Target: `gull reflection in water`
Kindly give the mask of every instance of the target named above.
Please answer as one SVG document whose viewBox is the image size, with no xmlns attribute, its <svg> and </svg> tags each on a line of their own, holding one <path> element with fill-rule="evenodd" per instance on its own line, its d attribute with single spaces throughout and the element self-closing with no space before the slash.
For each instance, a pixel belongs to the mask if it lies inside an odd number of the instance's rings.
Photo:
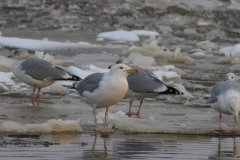
<svg viewBox="0 0 240 160">
<path fill-rule="evenodd" d="M 236 137 L 230 138 L 225 138 L 219 137 L 218 150 L 216 155 L 212 155 L 207 158 L 211 160 L 220 159 L 237 159 L 235 158 L 239 159 L 240 157 L 238 154 L 236 142 Z M 229 147 L 229 140 L 233 140 L 233 142 L 231 142 L 232 147 Z M 229 150 L 229 148 L 232 148 L 232 150 Z M 223 141 L 224 139 L 224 143 Z"/>
</svg>

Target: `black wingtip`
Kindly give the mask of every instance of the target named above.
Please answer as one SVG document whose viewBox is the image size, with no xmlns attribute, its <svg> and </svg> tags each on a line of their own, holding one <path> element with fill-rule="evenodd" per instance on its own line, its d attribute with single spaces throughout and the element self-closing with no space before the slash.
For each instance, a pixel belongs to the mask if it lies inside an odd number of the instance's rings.
<svg viewBox="0 0 240 160">
<path fill-rule="evenodd" d="M 72 88 L 70 89 L 76 89 L 76 87 L 78 83 L 79 82 L 75 82 L 72 84 Z"/>
<path fill-rule="evenodd" d="M 78 81 L 83 80 L 81 78 L 75 75 L 72 75 L 72 78 L 70 78 L 67 80 Z"/>
<path fill-rule="evenodd" d="M 158 93 L 161 94 L 171 94 L 184 95 L 182 91 L 181 93 L 179 90 L 169 86 L 167 86 L 168 88 L 166 91 Z"/>
</svg>

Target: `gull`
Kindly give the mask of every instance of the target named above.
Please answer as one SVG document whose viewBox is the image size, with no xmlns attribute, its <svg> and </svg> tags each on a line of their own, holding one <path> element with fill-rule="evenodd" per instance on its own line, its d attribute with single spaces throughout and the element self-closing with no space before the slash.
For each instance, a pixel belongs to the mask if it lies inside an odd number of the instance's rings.
<svg viewBox="0 0 240 160">
<path fill-rule="evenodd" d="M 96 109 L 99 108 L 106 108 L 105 117 L 105 127 L 107 123 L 108 113 L 108 108 L 113 105 L 120 101 L 125 95 L 128 89 L 128 83 L 126 79 L 126 78 L 129 74 L 133 72 L 138 73 L 139 69 L 135 68 L 131 68 L 126 65 L 122 64 L 117 64 L 113 66 L 112 66 L 109 72 L 107 73 L 95 73 L 88 76 L 81 81 L 75 85 L 75 87 L 79 94 L 82 99 L 83 100 L 89 105 L 94 108 L 93 113 L 95 118 L 96 130 L 97 132 L 100 128 L 97 123 L 96 114 Z"/>
<path fill-rule="evenodd" d="M 27 101 L 34 103 L 33 104 L 35 103 L 33 102 L 39 100 L 39 93 L 41 89 L 42 88 L 46 87 L 52 84 L 57 80 L 71 80 L 78 81 L 82 79 L 72 74 L 71 74 L 64 70 L 60 68 L 45 60 L 36 58 L 34 57 L 29 57 L 29 54 L 27 50 L 21 49 L 14 52 L 14 55 L 10 55 L 9 58 L 11 57 L 13 58 L 12 65 L 12 71 L 15 77 L 21 81 L 29 85 L 34 87 L 33 90 L 33 94 L 32 99 Z M 35 97 L 35 93 L 37 87 L 38 89 L 37 97 Z"/>
<path fill-rule="evenodd" d="M 226 80 L 228 80 L 240 82 L 240 77 L 235 75 L 234 73 L 227 73 L 226 76 Z"/>
<path fill-rule="evenodd" d="M 231 131 L 240 132 L 236 130 L 236 124 L 238 124 L 238 116 L 240 109 L 240 87 L 239 83 L 234 81 L 227 80 L 225 81 L 221 81 L 216 83 L 213 87 L 211 91 L 211 97 L 210 99 L 211 107 L 218 112 L 219 112 L 220 124 L 220 125 L 219 129 L 216 129 L 216 131 L 223 131 L 222 127 L 221 126 L 221 121 L 222 115 L 220 114 L 227 114 L 234 115 L 235 121 L 234 129 Z"/>
<path fill-rule="evenodd" d="M 160 95 L 158 94 L 183 94 L 178 90 L 172 87 L 167 85 L 160 80 L 154 73 L 148 70 L 133 64 L 133 62 L 129 59 L 124 57 L 119 59 L 116 63 L 117 64 L 125 64 L 129 66 L 130 67 L 137 68 L 141 71 L 138 74 L 134 73 L 130 73 L 127 79 L 129 86 L 126 96 L 131 98 L 130 103 L 129 112 L 125 114 L 130 115 L 139 115 L 140 111 L 144 98 L 152 98 L 158 96 Z M 137 113 L 132 113 L 131 110 L 132 105 L 133 101 L 133 98 L 141 99 L 139 108 Z M 110 64 L 109 69 L 111 66 Z"/>
</svg>

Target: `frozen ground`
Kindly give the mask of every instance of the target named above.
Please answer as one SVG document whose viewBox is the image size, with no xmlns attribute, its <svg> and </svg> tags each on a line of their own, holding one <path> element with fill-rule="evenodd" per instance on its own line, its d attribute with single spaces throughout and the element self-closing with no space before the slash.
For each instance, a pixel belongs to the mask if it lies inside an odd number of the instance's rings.
<svg viewBox="0 0 240 160">
<path fill-rule="evenodd" d="M 90 64 L 105 69 L 111 64 L 115 63 L 120 56 L 125 56 L 133 59 L 138 53 L 148 57 L 150 61 L 146 62 L 139 57 L 135 62 L 152 70 L 167 84 L 185 87 L 187 97 L 160 96 L 153 99 L 146 99 L 143 104 L 139 118 L 135 116 L 129 117 L 123 113 L 128 111 L 129 99 L 126 98 L 109 109 L 110 114 L 108 122 L 112 130 L 113 141 L 122 141 L 127 138 L 134 142 L 140 139 L 146 139 L 145 145 L 151 142 L 151 137 L 143 135 L 133 138 L 135 133 L 164 133 L 209 135 L 213 136 L 226 135 L 233 135 L 233 132 L 219 133 L 214 131 L 219 125 L 218 113 L 210 107 L 208 101 L 211 88 L 217 81 L 224 80 L 226 72 L 234 72 L 236 76 L 240 74 L 239 24 L 237 20 L 239 16 L 239 3 L 225 0 L 195 1 L 188 1 L 182 0 L 168 1 L 162 0 L 159 6 L 154 0 L 136 1 L 129 0 L 109 1 L 80 0 L 66 1 L 12 1 L 2 0 L 0 4 L 0 28 L 2 39 L 0 36 L 0 55 L 5 56 L 0 58 L 0 73 L 0 131 L 1 135 L 0 146 L 2 140 L 11 147 L 16 138 L 11 139 L 10 135 L 24 135 L 28 134 L 39 137 L 43 132 L 49 134 L 41 141 L 36 144 L 47 145 L 66 142 L 84 146 L 84 143 L 77 142 L 81 138 L 80 132 L 93 134 L 94 126 L 94 118 L 92 112 L 92 108 L 85 104 L 71 89 L 54 86 L 61 91 L 52 92 L 53 88 L 42 89 L 41 100 L 33 106 L 23 101 L 31 97 L 32 88 L 23 84 L 6 73 L 10 72 L 10 60 L 6 59 L 22 42 L 33 56 L 36 49 L 54 56 L 56 61 L 51 61 L 67 70 L 72 65 L 83 70 L 91 69 Z M 211 149 L 210 140 L 217 151 L 218 139 L 206 137 L 201 140 L 194 141 L 189 135 L 186 139 L 191 142 L 180 142 L 182 137 L 175 136 L 176 140 L 162 135 L 156 135 L 162 137 L 165 144 L 176 147 L 180 144 L 186 147 L 182 152 L 188 151 L 191 143 L 199 144 L 204 141 L 203 145 L 194 147 L 199 148 L 210 147 L 201 158 L 218 157 L 216 152 L 207 152 Z M 101 32 L 125 30 L 139 37 L 139 41 L 129 41 L 117 35 L 115 39 L 101 38 L 97 37 Z M 223 115 L 223 128 L 232 129 L 234 124 L 233 116 Z M 72 132 L 74 140 L 69 140 L 70 133 L 59 142 L 54 141 L 50 138 L 61 140 L 50 133 Z M 102 123 L 104 110 L 98 110 L 98 121 Z M 137 111 L 140 102 L 135 100 L 132 108 L 133 112 Z M 91 144 L 94 142 L 94 136 L 83 134 L 82 137 L 87 137 Z M 95 155 L 88 145 L 88 150 L 83 157 Z M 35 139 L 30 136 L 30 144 L 35 144 Z M 229 137 L 222 142 L 229 145 Z M 8 148 L 4 148 L 6 158 L 11 156 L 6 153 Z M 21 39 L 31 39 L 27 44 Z M 102 141 L 99 147 L 103 147 L 105 142 Z M 6 41 L 5 37 L 13 37 Z M 132 134 L 126 138 L 124 134 Z M 69 87 L 69 82 L 63 85 Z M 154 141 L 160 138 L 155 136 Z M 63 149 L 69 146 L 64 145 Z M 121 158 L 120 154 L 116 157 Z M 231 155 L 235 155 L 234 151 Z"/>
</svg>

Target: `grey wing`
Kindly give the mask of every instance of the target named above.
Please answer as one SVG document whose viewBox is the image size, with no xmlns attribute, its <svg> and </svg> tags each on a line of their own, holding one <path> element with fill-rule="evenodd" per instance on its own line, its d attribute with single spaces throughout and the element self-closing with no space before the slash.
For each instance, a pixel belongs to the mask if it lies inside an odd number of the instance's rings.
<svg viewBox="0 0 240 160">
<path fill-rule="evenodd" d="M 213 87 L 211 91 L 210 103 L 214 103 L 217 102 L 218 98 L 218 96 L 225 93 L 230 90 L 235 90 L 239 92 L 240 92 L 240 86 L 238 82 L 228 80 L 226 81 L 221 81 L 216 83 Z"/>
<path fill-rule="evenodd" d="M 55 80 L 66 79 L 70 77 L 70 75 L 64 70 L 58 67 L 57 67 L 51 63 L 47 61 L 41 59 L 35 58 L 30 57 L 30 58 L 25 59 L 20 65 L 21 65 L 21 69 L 25 71 L 25 73 L 35 79 L 39 80 L 50 79 Z"/>
<path fill-rule="evenodd" d="M 129 84 L 129 89 L 135 92 L 150 93 L 155 92 L 159 92 L 159 91 L 163 92 L 167 90 L 168 87 L 160 80 L 159 80 L 155 74 L 148 70 L 134 65 L 131 65 L 131 67 L 138 68 L 140 69 L 140 72 L 138 73 L 130 73 L 128 77 L 127 76 L 127 80 Z"/>
<path fill-rule="evenodd" d="M 99 87 L 100 83 L 101 79 L 102 80 L 104 73 L 95 73 L 93 74 L 92 74 L 88 76 L 81 81 L 76 85 L 76 90 L 79 92 L 80 96 L 83 96 L 83 92 L 86 91 L 92 92 Z"/>
</svg>

